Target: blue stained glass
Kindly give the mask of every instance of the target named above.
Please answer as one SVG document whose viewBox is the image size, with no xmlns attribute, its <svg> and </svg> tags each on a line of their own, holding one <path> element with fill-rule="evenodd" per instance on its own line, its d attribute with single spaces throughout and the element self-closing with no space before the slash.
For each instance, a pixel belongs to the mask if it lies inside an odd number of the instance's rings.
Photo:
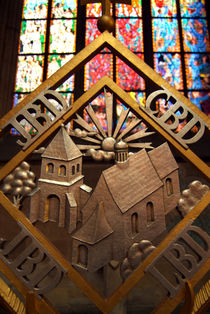
<svg viewBox="0 0 210 314">
<path fill-rule="evenodd" d="M 205 0 L 180 0 L 180 4 L 181 14 L 182 17 L 206 17 L 205 2 Z"/>
<path fill-rule="evenodd" d="M 116 29 L 117 39 L 119 40 L 127 47 L 131 50 L 135 52 L 139 52 L 143 51 L 143 40 L 142 23 L 142 19 L 133 18 L 129 19 L 125 19 L 121 18 L 123 19 L 117 19 L 116 22 Z"/>
<path fill-rule="evenodd" d="M 207 25 L 206 20 L 202 19 L 182 19 L 182 23 L 184 40 L 184 50 L 187 52 L 205 52 L 210 49 L 209 48 L 209 38 L 207 30 Z"/>
<path fill-rule="evenodd" d="M 14 96 L 13 101 L 13 105 L 14 107 L 21 101 L 25 98 L 27 94 L 15 93 Z"/>
<path fill-rule="evenodd" d="M 193 103 L 201 110 L 207 114 L 210 118 L 210 92 L 198 91 L 193 91 L 188 93 L 188 96 L 192 102 Z"/>
<path fill-rule="evenodd" d="M 196 54 L 185 54 L 185 60 L 187 75 L 187 85 L 188 89 L 209 89 L 210 87 L 209 81 L 210 73 L 210 55 Z"/>
<path fill-rule="evenodd" d="M 23 18 L 26 19 L 46 19 L 47 17 L 47 6 L 48 0 L 26 0 L 24 1 Z"/>
<path fill-rule="evenodd" d="M 151 0 L 152 16 L 157 17 L 176 17 L 177 13 L 176 4 L 176 0 Z"/>
<path fill-rule="evenodd" d="M 76 12 L 77 4 L 76 0 L 55 0 L 53 1 L 52 10 L 52 14 L 53 18 L 72 18 L 76 17 Z"/>
<path fill-rule="evenodd" d="M 155 52 L 176 52 L 180 51 L 180 46 L 178 28 L 178 23 L 176 19 L 166 19 L 161 18 L 157 19 L 152 19 L 153 31 L 153 47 Z"/>
<path fill-rule="evenodd" d="M 180 54 L 177 53 L 173 54 L 155 53 L 154 56 L 155 71 L 158 73 L 172 85 L 177 89 L 183 89 L 182 69 L 181 68 L 181 58 Z"/>
</svg>

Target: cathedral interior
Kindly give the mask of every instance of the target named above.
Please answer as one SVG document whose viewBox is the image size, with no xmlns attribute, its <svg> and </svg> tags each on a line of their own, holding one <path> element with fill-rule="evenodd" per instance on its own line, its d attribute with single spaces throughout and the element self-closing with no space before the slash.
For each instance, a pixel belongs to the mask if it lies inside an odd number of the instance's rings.
<svg viewBox="0 0 210 314">
<path fill-rule="evenodd" d="M 210 113 L 210 48 L 209 35 L 210 1 L 169 1 L 133 1 L 134 11 L 125 8 L 120 11 L 121 4 L 113 5 L 112 10 L 114 21 L 114 34 L 122 43 L 143 60 L 183 95 L 189 98 L 208 126 Z M 35 1 L 39 16 L 39 23 L 35 23 L 36 33 L 42 38 L 38 42 L 35 35 L 25 31 L 27 23 L 33 22 L 35 18 L 27 7 L 29 0 L 0 0 L 0 27 L 0 120 L 20 101 L 96 38 L 101 35 L 96 26 L 97 20 L 101 14 L 100 5 L 94 3 L 83 5 L 82 0 L 72 1 L 74 9 L 68 8 L 61 12 L 67 1 Z M 45 293 L 44 296 L 53 306 L 48 308 L 49 313 L 117 313 L 152 313 L 167 296 L 165 288 L 148 272 L 126 293 L 122 292 L 123 298 L 119 297 L 121 290 L 116 296 L 117 304 L 103 311 L 103 305 L 100 298 L 109 298 L 124 283 L 114 265 L 116 261 L 112 261 L 114 266 L 97 268 L 97 276 L 87 272 L 76 264 L 75 268 L 84 279 L 71 280 L 65 275 L 59 284 L 53 289 Z M 108 48 L 98 51 L 100 56 L 76 72 L 71 80 L 59 90 L 69 107 L 78 99 L 104 75 L 108 75 L 139 104 L 144 103 L 148 96 L 157 89 L 155 83 L 150 83 L 134 73 L 117 55 L 113 56 Z M 59 261 L 77 259 L 71 248 L 73 244 L 84 236 L 80 218 L 75 224 L 77 231 L 73 240 L 69 236 L 70 227 L 52 217 L 48 219 L 43 215 L 39 217 L 32 213 L 42 196 L 38 194 L 24 198 L 18 210 L 25 216 L 32 221 L 34 226 L 48 239 L 59 253 Z M 187 189 L 190 183 L 196 180 L 208 186 L 210 181 L 205 171 L 210 163 L 209 136 L 206 126 L 202 138 L 190 146 L 193 152 L 193 162 L 170 143 L 169 147 L 178 167 L 180 191 Z M 96 189 L 100 176 L 104 175 L 106 182 L 101 188 L 107 195 L 116 181 L 108 176 L 115 164 L 114 158 L 92 158 L 92 154 L 83 152 L 82 166 L 78 163 L 73 170 L 84 176 L 84 191 Z M 20 150 L 17 141 L 17 132 L 13 129 L 7 132 L 0 129 L 0 170 L 11 161 Z M 167 211 L 161 232 L 151 236 L 152 245 L 158 247 L 174 227 L 182 221 L 183 215 L 175 205 L 173 210 Z M 25 230 L 22 223 L 18 224 L 5 209 L 1 200 L 0 209 L 0 238 L 10 240 L 21 230 Z M 53 157 L 37 152 L 28 155 L 26 161 L 37 179 L 48 180 L 41 172 L 44 160 Z M 85 112 L 82 107 L 74 115 L 69 125 L 73 126 L 71 140 L 75 141 L 74 146 L 83 147 L 82 136 L 75 136 L 76 122 L 83 120 L 91 124 L 91 111 Z M 1 291 L 1 280 L 8 285 L 20 300 L 25 300 L 26 291 L 15 284 L 17 280 L 12 277 L 7 278 L 7 273 L 0 262 L 0 293 Z M 110 125 L 104 117 L 106 97 L 104 91 L 103 96 L 99 95 L 98 100 L 92 99 L 91 103 L 103 129 Z M 159 133 L 150 125 L 143 149 L 151 145 L 156 149 L 166 142 L 163 133 Z M 209 234 L 209 204 L 201 212 L 195 224 Z M 117 122 L 123 114 L 120 108 L 121 102 L 114 97 L 112 105 L 113 127 L 112 135 L 117 128 Z M 193 288 L 196 294 L 208 278 L 208 273 L 202 273 Z M 107 221 L 103 220 L 102 231 L 97 236 L 105 237 L 113 232 Z M 49 148 L 59 129 L 57 127 L 41 145 Z M 91 211 L 93 204 L 100 215 L 104 216 L 102 205 L 96 204 L 94 197 L 86 211 Z M 0 313 L 13 313 L 10 308 L 0 298 Z M 184 304 L 183 297 L 170 312 L 179 313 Z M 128 127 L 136 113 L 134 108 L 128 116 L 123 131 Z M 93 141 L 107 150 L 102 129 L 99 136 L 103 139 Z M 28 304 L 28 313 L 33 313 L 33 302 L 29 298 L 22 302 Z M 65 189 L 68 196 L 68 206 L 72 207 L 71 190 Z M 64 16 L 66 20 L 62 29 L 56 30 Z M 130 145 L 130 153 L 138 152 L 135 146 Z M 121 71 L 128 71 L 127 82 Z M 72 271 L 62 266 L 64 274 Z M 132 183 L 131 174 L 135 180 L 135 171 L 128 175 Z M 181 11 L 184 8 L 189 11 L 189 16 Z M 117 138 L 112 136 L 108 147 Z M 94 289 L 85 286 L 87 280 Z M 94 74 L 94 64 L 98 64 L 98 68 Z M 48 313 L 44 308 L 37 313 Z M 99 72 L 102 63 L 106 69 Z M 129 193 L 132 198 L 135 194 L 131 189 Z M 200 160 L 204 166 L 197 166 Z M 147 121 L 142 121 L 142 129 Z M 193 136 L 198 131 L 192 129 Z M 119 183 L 119 189 L 125 187 Z M 118 201 L 117 196 L 112 206 Z M 33 207 L 29 201 L 34 200 Z M 171 270 L 166 262 L 165 267 Z M 26 34 L 31 38 L 28 42 Z M 136 2 L 140 3 L 140 10 Z M 135 214 L 132 219 L 136 221 Z M 58 156 L 60 152 L 55 150 Z M 86 293 L 89 288 L 90 294 Z M 135 159 L 131 156 L 131 161 Z"/>
</svg>

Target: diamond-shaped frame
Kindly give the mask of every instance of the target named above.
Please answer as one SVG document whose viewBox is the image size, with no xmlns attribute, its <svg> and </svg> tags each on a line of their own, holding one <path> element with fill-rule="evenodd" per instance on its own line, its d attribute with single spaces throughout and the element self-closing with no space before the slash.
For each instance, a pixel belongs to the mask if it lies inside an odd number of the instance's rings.
<svg viewBox="0 0 210 314">
<path fill-rule="evenodd" d="M 208 204 L 210 199 L 210 192 L 207 193 L 196 206 L 169 234 L 161 243 L 157 248 L 141 265 L 108 299 L 104 299 L 71 265 L 62 255 L 29 221 L 8 199 L 1 191 L 0 193 L 0 203 L 15 220 L 21 222 L 31 233 L 47 250 L 67 271 L 68 276 L 95 304 L 103 313 L 108 313 L 137 283 L 144 275 L 144 270 L 149 263 L 168 245 L 175 235 L 181 231 L 191 220 L 195 220 Z M 125 47 L 108 32 L 105 32 L 80 52 L 63 67 L 54 74 L 0 120 L 0 126 L 4 125 L 11 117 L 37 96 L 41 92 L 46 89 L 55 89 L 77 70 L 86 63 L 102 49 L 107 46 L 111 51 L 117 55 L 140 75 L 145 78 L 149 78 L 153 85 L 163 87 L 171 92 L 181 101 L 188 105 L 196 114 L 202 118 L 209 127 L 209 118 L 196 108 L 191 102 L 178 92 L 153 70 Z M 68 109 L 59 119 L 49 127 L 45 133 L 40 135 L 25 151 L 22 150 L 5 165 L 0 171 L 0 180 L 7 176 L 13 169 L 29 155 L 63 123 L 69 121 L 74 114 L 98 95 L 105 87 L 112 92 L 126 105 L 127 105 L 158 132 L 178 150 L 185 159 L 192 163 L 208 178 L 210 177 L 210 171 L 208 166 L 201 160 L 189 149 L 184 148 L 162 127 L 155 121 L 125 92 L 114 82 L 109 77 L 104 77 L 99 81 L 78 99 L 74 102 L 73 107 Z M 199 279 L 200 273 L 206 272 L 206 263 L 197 276 Z M 176 302 L 180 302 L 180 297 L 178 294 Z M 0 135 L 4 133 L 1 128 Z"/>
</svg>

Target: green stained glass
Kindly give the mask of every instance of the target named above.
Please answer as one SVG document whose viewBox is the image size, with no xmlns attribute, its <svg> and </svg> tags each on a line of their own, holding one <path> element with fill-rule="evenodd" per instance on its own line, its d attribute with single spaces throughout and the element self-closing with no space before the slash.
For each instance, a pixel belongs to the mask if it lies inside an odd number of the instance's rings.
<svg viewBox="0 0 210 314">
<path fill-rule="evenodd" d="M 18 63 L 16 80 L 16 84 L 15 91 L 22 92 L 30 92 L 40 85 L 42 81 L 43 67 L 42 69 L 43 63 L 43 56 L 37 55 L 28 56 L 19 56 L 18 59 Z"/>
<path fill-rule="evenodd" d="M 50 53 L 57 53 L 74 52 L 75 50 L 75 37 L 76 39 L 75 32 L 75 24 L 74 20 L 53 20 L 51 24 L 50 31 Z"/>
<path fill-rule="evenodd" d="M 23 14 L 23 18 L 26 19 L 46 19 L 47 17 L 47 6 L 48 0 L 25 0 L 24 3 Z"/>
<path fill-rule="evenodd" d="M 75 0 L 53 0 L 52 7 L 52 17 L 55 18 L 75 18 L 77 13 L 77 9 L 76 11 L 77 5 L 77 1 Z"/>
<path fill-rule="evenodd" d="M 19 53 L 22 54 L 39 54 L 44 52 L 45 39 L 46 35 L 46 21 L 42 20 L 29 20 L 25 21 L 22 21 L 21 29 L 20 42 Z"/>
</svg>

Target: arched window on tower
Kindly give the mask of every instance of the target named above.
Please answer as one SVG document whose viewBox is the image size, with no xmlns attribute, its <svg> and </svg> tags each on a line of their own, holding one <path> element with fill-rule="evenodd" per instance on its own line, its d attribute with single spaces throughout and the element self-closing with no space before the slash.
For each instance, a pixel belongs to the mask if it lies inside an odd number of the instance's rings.
<svg viewBox="0 0 210 314">
<path fill-rule="evenodd" d="M 172 179 L 171 178 L 167 178 L 166 181 L 166 187 L 167 195 L 169 196 L 173 194 L 173 188 Z"/>
<path fill-rule="evenodd" d="M 80 170 L 80 164 L 78 162 L 77 167 L 77 172 L 81 171 Z"/>
<path fill-rule="evenodd" d="M 75 175 L 75 166 L 73 164 L 72 169 L 72 175 Z"/>
<path fill-rule="evenodd" d="M 137 213 L 133 213 L 131 216 L 131 231 L 132 235 L 134 235 L 138 233 L 139 233 L 138 219 L 138 215 Z"/>
<path fill-rule="evenodd" d="M 148 225 L 152 223 L 152 221 L 153 223 L 155 219 L 154 218 L 154 206 L 152 202 L 148 202 L 146 206 L 147 224 L 148 224 Z"/>
<path fill-rule="evenodd" d="M 53 163 L 48 163 L 46 167 L 46 172 L 49 173 L 53 173 L 54 171 L 54 167 Z"/>
<path fill-rule="evenodd" d="M 77 251 L 78 249 L 77 254 L 77 264 L 78 264 L 86 268 L 87 268 L 88 260 L 88 248 L 84 245 L 79 245 Z"/>
<path fill-rule="evenodd" d="M 66 166 L 62 165 L 59 167 L 59 175 L 62 176 L 66 176 Z"/>
</svg>

